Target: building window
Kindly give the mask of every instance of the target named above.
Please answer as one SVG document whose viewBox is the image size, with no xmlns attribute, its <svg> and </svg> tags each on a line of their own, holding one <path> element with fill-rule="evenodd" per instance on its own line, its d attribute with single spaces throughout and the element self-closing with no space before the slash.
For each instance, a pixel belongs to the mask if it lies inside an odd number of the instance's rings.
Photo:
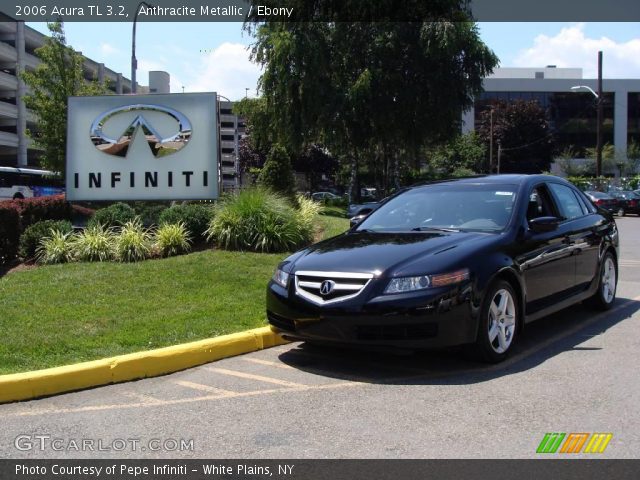
<svg viewBox="0 0 640 480">
<path fill-rule="evenodd" d="M 628 92 L 628 130 L 627 134 L 628 140 L 628 144 L 630 144 L 634 141 L 640 144 L 640 92 Z"/>
</svg>

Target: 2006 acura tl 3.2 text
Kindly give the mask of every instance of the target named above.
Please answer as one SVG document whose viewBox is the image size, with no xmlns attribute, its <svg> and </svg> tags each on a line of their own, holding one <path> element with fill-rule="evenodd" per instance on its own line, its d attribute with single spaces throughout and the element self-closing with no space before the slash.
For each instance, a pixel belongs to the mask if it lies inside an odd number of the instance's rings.
<svg viewBox="0 0 640 480">
<path fill-rule="evenodd" d="M 584 301 L 597 308 L 609 309 L 614 301 L 617 283 L 618 231 L 611 214 L 596 207 L 581 191 L 560 178 L 540 175 L 501 175 L 447 181 L 408 188 L 391 197 L 367 217 L 347 232 L 293 254 L 279 265 L 267 289 L 267 315 L 272 328 L 287 338 L 330 344 L 357 344 L 373 347 L 412 349 L 471 344 L 485 361 L 498 362 L 506 357 L 525 324 L 577 302 Z"/>
</svg>

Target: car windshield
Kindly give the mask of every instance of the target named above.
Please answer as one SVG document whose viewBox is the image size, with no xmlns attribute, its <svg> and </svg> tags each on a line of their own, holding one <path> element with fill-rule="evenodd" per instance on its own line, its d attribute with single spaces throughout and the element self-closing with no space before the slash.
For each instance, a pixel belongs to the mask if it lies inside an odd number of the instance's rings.
<svg viewBox="0 0 640 480">
<path fill-rule="evenodd" d="M 393 198 L 372 213 L 357 227 L 355 231 L 389 232 L 394 231 L 430 231 L 434 230 L 449 231 L 469 230 L 495 232 L 503 230 L 509 222 L 516 197 L 516 186 L 503 184 L 462 184 L 444 184 L 430 185 L 409 190 Z"/>
</svg>

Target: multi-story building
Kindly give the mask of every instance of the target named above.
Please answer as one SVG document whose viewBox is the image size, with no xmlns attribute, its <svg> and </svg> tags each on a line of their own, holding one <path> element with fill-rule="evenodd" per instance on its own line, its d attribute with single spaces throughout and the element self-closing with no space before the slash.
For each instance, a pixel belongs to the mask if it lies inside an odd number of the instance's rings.
<svg viewBox="0 0 640 480">
<path fill-rule="evenodd" d="M 244 120 L 233 113 L 233 102 L 219 98 L 218 105 L 219 111 L 220 133 L 220 163 L 221 185 L 223 190 L 239 189 L 241 182 L 241 178 L 238 157 L 238 149 L 239 141 L 245 133 L 246 129 Z"/>
<path fill-rule="evenodd" d="M 34 115 L 25 108 L 24 97 L 28 89 L 17 72 L 28 70 L 34 70 L 40 62 L 35 53 L 36 49 L 44 44 L 47 37 L 41 33 L 25 25 L 24 22 L 2 21 L 0 25 L 0 165 L 19 166 L 37 166 L 38 151 L 32 147 L 26 132 L 28 128 L 34 128 Z M 87 80 L 107 81 L 109 87 L 115 94 L 131 93 L 131 81 L 119 73 L 107 68 L 104 64 L 85 57 L 83 67 L 84 75 Z"/>
<path fill-rule="evenodd" d="M 493 101 L 534 100 L 546 109 L 559 150 L 572 147 L 579 157 L 584 155 L 586 148 L 595 148 L 596 142 L 597 114 L 594 94 L 585 88 L 573 89 L 572 87 L 585 86 L 597 91 L 597 79 L 584 79 L 582 68 L 557 68 L 553 66 L 542 68 L 500 68 L 484 80 L 484 93 L 476 99 L 474 108 L 463 114 L 463 133 L 473 130 L 478 121 L 483 110 L 489 108 Z M 603 79 L 603 144 L 608 143 L 614 145 L 617 155 L 626 156 L 628 144 L 633 140 L 640 143 L 640 79 Z"/>
</svg>

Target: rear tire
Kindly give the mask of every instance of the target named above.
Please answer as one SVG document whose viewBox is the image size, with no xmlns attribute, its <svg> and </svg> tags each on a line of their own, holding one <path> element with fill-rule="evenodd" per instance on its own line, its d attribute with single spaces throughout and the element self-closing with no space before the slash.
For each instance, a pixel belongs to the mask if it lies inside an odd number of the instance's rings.
<svg viewBox="0 0 640 480">
<path fill-rule="evenodd" d="M 506 359 L 512 349 L 518 329 L 520 306 L 520 301 L 511 285 L 503 280 L 499 280 L 490 286 L 483 300 L 480 316 L 478 333 L 475 345 L 475 350 L 480 360 L 489 363 L 499 363 Z"/>
<path fill-rule="evenodd" d="M 622 207 L 618 209 L 617 214 L 620 217 L 625 216 L 626 212 L 625 213 L 624 207 L 623 209 Z"/>
<path fill-rule="evenodd" d="M 617 262 L 611 252 L 607 251 L 604 256 L 600 265 L 598 287 L 596 293 L 586 301 L 587 305 L 595 309 L 603 311 L 609 310 L 614 305 L 617 286 L 618 272 Z"/>
</svg>

